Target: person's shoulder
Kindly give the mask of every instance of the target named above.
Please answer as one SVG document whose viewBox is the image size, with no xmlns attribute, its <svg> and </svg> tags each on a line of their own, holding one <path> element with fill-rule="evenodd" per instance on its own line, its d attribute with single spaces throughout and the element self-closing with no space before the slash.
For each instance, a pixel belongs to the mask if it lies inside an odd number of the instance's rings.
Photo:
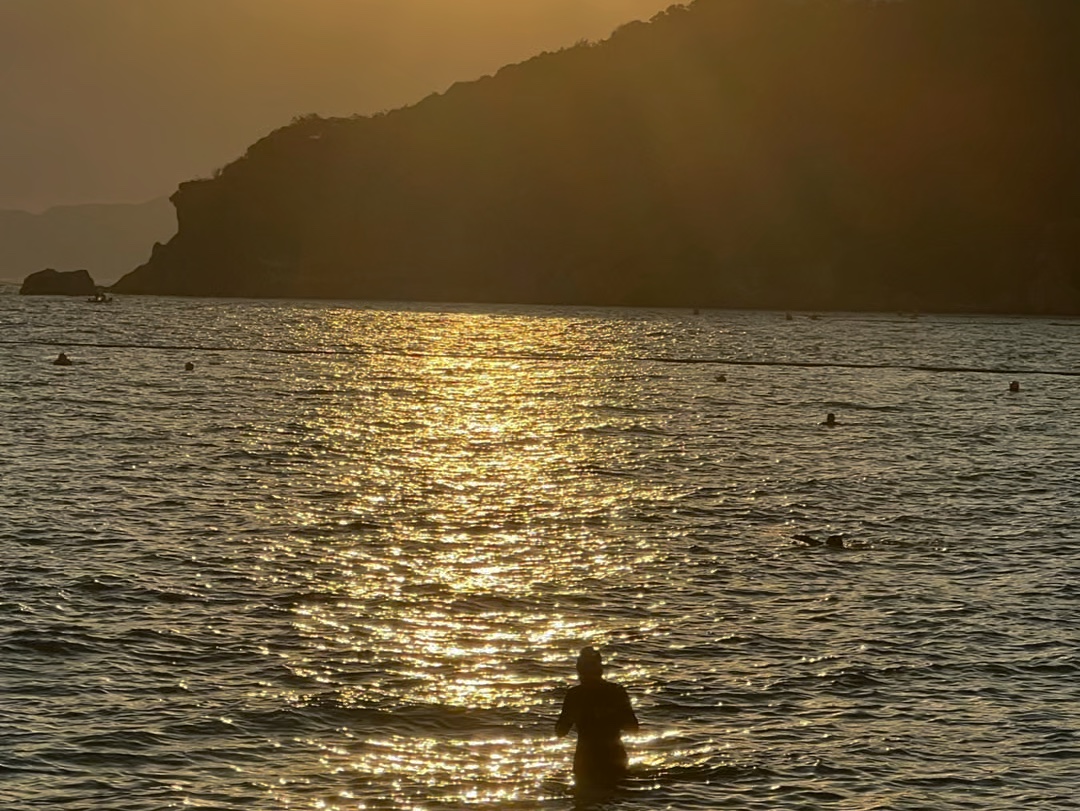
<svg viewBox="0 0 1080 811">
<path fill-rule="evenodd" d="M 626 695 L 627 691 L 621 684 L 605 680 L 602 684 L 604 690 L 612 694 Z"/>
</svg>

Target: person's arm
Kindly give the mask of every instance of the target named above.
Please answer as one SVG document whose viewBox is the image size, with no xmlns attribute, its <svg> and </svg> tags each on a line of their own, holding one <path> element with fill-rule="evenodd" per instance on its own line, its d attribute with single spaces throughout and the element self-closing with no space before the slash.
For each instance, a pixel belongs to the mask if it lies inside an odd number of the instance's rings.
<svg viewBox="0 0 1080 811">
<path fill-rule="evenodd" d="M 561 737 L 565 736 L 574 725 L 576 718 L 574 695 L 573 689 L 570 690 L 565 697 L 560 715 L 556 722 L 555 729 L 556 736 Z"/>
</svg>

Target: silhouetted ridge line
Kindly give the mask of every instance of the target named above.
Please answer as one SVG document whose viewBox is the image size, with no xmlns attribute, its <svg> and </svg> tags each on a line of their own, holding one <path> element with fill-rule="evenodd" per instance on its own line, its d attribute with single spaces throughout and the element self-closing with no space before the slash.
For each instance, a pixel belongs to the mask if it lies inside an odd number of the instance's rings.
<svg viewBox="0 0 1080 811">
<path fill-rule="evenodd" d="M 0 345 L 19 345 L 143 349 L 157 351 L 232 352 L 236 353 L 335 356 L 353 356 L 468 359 L 479 360 L 530 360 L 548 362 L 574 362 L 604 360 L 625 360 L 647 363 L 749 367 L 840 368 L 924 371 L 936 373 L 965 373 L 1023 375 L 1080 376 L 1080 371 L 1031 369 L 1012 369 L 906 364 L 872 364 L 836 361 L 746 361 L 731 359 L 688 358 L 647 356 L 627 356 L 623 358 L 607 355 L 540 354 L 526 353 L 490 353 L 479 355 L 470 353 L 401 351 L 356 349 L 311 349 L 251 347 L 81 342 L 50 340 L 0 340 Z"/>
<path fill-rule="evenodd" d="M 183 183 L 174 195 L 178 233 L 114 286 L 115 292 L 184 295 L 707 307 L 742 309 L 1080 314 L 1080 11 L 1078 0 L 698 0 L 618 30 L 608 40 L 543 55 L 385 115 L 351 118 L 302 117 L 264 137 L 212 178 Z"/>
</svg>

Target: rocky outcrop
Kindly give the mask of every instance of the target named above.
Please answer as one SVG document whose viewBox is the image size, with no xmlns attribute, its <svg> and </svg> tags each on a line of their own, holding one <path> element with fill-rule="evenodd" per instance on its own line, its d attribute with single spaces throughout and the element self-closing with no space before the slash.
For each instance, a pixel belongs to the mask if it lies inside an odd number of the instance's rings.
<svg viewBox="0 0 1080 811">
<path fill-rule="evenodd" d="M 20 288 L 20 295 L 55 295 L 78 296 L 93 296 L 98 293 L 98 289 L 88 271 L 84 269 L 62 272 L 50 268 L 28 275 Z"/>
<path fill-rule="evenodd" d="M 41 268 L 86 268 L 99 283 L 106 284 L 115 280 L 148 257 L 151 245 L 156 241 L 166 240 L 176 233 L 175 211 L 165 197 L 143 204 L 91 204 L 54 207 L 40 213 L 12 210 L 0 210 L 0 279 L 20 279 Z"/>
</svg>

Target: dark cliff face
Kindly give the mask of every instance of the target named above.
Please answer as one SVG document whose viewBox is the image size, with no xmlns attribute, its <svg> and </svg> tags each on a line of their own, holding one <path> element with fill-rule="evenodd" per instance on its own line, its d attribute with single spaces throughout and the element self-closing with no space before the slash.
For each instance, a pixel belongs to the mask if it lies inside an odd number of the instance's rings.
<svg viewBox="0 0 1080 811">
<path fill-rule="evenodd" d="M 183 184 L 174 196 L 180 231 L 143 266 L 113 286 L 119 292 L 740 307 L 1048 312 L 1080 312 L 1080 48 L 1080 4 L 1072 0 L 702 0 L 619 30 L 608 41 L 548 54 L 386 115 L 351 119 L 302 118 L 262 139 L 212 179 Z"/>
</svg>

